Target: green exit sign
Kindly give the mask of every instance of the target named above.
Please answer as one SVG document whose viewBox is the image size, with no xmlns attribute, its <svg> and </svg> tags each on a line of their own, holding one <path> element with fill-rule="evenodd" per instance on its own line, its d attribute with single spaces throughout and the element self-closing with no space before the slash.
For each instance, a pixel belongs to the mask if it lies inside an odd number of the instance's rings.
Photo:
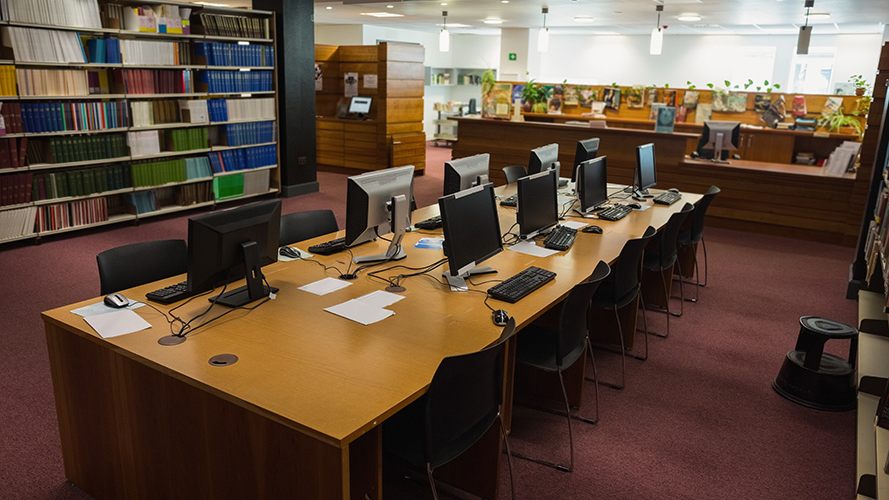
<svg viewBox="0 0 889 500">
<path fill-rule="evenodd" d="M 515 53 L 509 53 L 508 56 L 509 60 L 512 61 L 516 61 L 517 59 L 517 54 Z"/>
</svg>

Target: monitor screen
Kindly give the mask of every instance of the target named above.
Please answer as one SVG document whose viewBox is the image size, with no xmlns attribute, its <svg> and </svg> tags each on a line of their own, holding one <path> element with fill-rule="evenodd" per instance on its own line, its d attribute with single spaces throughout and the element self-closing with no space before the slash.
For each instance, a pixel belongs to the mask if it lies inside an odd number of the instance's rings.
<svg viewBox="0 0 889 500">
<path fill-rule="evenodd" d="M 188 271 L 187 284 L 192 293 L 202 293 L 222 284 L 247 277 L 247 286 L 228 292 L 214 301 L 217 303 L 234 307 L 248 303 L 268 295 L 270 289 L 262 283 L 262 274 L 259 268 L 277 261 L 281 211 L 281 199 L 258 202 L 212 213 L 193 217 L 188 220 Z"/>
<path fill-rule="evenodd" d="M 577 168 L 577 173 L 576 188 L 579 205 L 579 212 L 583 214 L 589 213 L 600 205 L 604 204 L 608 199 L 607 188 L 606 165 L 606 157 L 605 156 L 582 162 Z"/>
<path fill-rule="evenodd" d="M 577 166 L 586 161 L 596 158 L 599 145 L 599 138 L 592 138 L 590 139 L 578 141 L 576 152 L 572 169 L 571 177 L 572 181 L 576 181 Z"/>
<path fill-rule="evenodd" d="M 448 260 L 449 269 L 446 275 L 456 277 L 469 275 L 478 264 L 502 251 L 502 243 L 499 219 L 493 186 L 489 183 L 439 198 L 439 207 L 442 218 L 444 242 L 443 248 Z"/>
<path fill-rule="evenodd" d="M 708 159 L 717 159 L 726 160 L 729 156 L 729 151 L 738 149 L 740 140 L 740 122 L 732 121 L 705 121 L 703 131 L 696 150 L 700 157 Z M 722 152 L 717 156 L 716 152 L 717 149 Z"/>
<path fill-rule="evenodd" d="M 544 170 L 556 168 L 558 171 L 558 144 L 554 143 L 548 145 L 539 147 L 531 150 L 528 171 L 528 175 L 538 173 Z"/>
<path fill-rule="evenodd" d="M 369 113 L 372 101 L 372 97 L 366 97 L 352 96 L 349 107 L 347 112 L 354 114 L 361 114 L 361 115 Z"/>
<path fill-rule="evenodd" d="M 634 189 L 638 195 L 640 193 L 646 194 L 645 190 L 656 185 L 657 182 L 656 177 L 655 152 L 653 143 L 637 146 L 636 151 L 636 159 L 637 165 L 634 178 Z"/>
<path fill-rule="evenodd" d="M 518 191 L 517 202 L 517 222 L 519 226 L 520 238 L 525 239 L 534 237 L 542 231 L 558 223 L 558 208 L 557 193 L 558 175 L 555 170 L 548 170 L 518 179 L 517 184 Z"/>
<path fill-rule="evenodd" d="M 379 235 L 386 235 L 395 229 L 390 222 L 392 208 L 392 199 L 400 195 L 404 196 L 409 206 L 412 195 L 414 165 L 401 167 L 389 168 L 353 176 L 347 179 L 347 205 L 345 242 L 348 247 L 372 240 Z M 393 221 L 403 229 L 411 226 L 410 210 L 407 210 L 406 220 Z"/>
<path fill-rule="evenodd" d="M 490 154 L 485 153 L 453 160 L 444 163 L 444 178 L 443 195 L 449 195 L 476 185 L 481 185 L 488 182 Z"/>
</svg>

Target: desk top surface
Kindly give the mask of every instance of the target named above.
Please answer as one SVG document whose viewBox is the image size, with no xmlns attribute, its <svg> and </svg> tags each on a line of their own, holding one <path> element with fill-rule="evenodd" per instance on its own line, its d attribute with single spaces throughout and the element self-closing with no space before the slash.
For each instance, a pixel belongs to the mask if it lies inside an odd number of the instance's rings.
<svg viewBox="0 0 889 500">
<path fill-rule="evenodd" d="M 442 357 L 479 350 L 498 338 L 502 328 L 494 325 L 485 300 L 486 281 L 504 279 L 533 264 L 557 272 L 556 279 L 514 304 L 490 300 L 492 308 L 507 310 L 521 328 L 560 301 L 576 283 L 587 277 L 600 259 L 612 263 L 627 240 L 642 233 L 650 225 L 660 228 L 685 202 L 697 203 L 701 195 L 685 194 L 682 200 L 668 207 L 655 205 L 615 222 L 587 219 L 572 219 L 601 225 L 604 235 L 580 233 L 570 251 L 540 258 L 505 250 L 484 262 L 498 270 L 498 274 L 475 278 L 477 292 L 451 292 L 440 282 L 442 266 L 428 275 L 402 279 L 404 299 L 388 307 L 395 315 L 367 327 L 322 310 L 386 287 L 384 282 L 368 277 L 366 269 L 346 288 L 320 297 L 297 288 L 341 272 L 320 265 L 347 269 L 349 252 L 302 261 L 278 262 L 262 269 L 271 285 L 281 288 L 276 297 L 252 311 L 237 310 L 188 335 L 185 343 L 167 348 L 156 341 L 171 332 L 163 315 L 147 306 L 136 310 L 153 328 L 103 340 L 81 318 L 69 311 L 102 300 L 94 299 L 44 312 L 44 321 L 111 348 L 163 372 L 336 446 L 345 446 L 424 393 Z M 376 266 L 372 270 L 395 266 L 424 267 L 443 258 L 443 251 L 413 248 L 421 237 L 441 237 L 441 230 L 407 232 L 403 242 L 407 259 Z M 184 279 L 180 276 L 123 291 L 130 299 L 143 300 L 146 292 Z M 181 306 L 174 313 L 191 319 L 209 306 L 204 295 Z M 388 243 L 378 240 L 352 249 L 353 255 L 369 255 L 384 252 Z M 212 367 L 208 361 L 214 354 L 237 354 L 239 362 L 227 367 Z M 500 207 L 500 222 L 504 232 L 515 222 L 515 208 Z M 414 222 L 439 214 L 437 205 L 415 211 Z M 299 243 L 299 248 L 330 239 L 330 235 Z M 503 196 L 513 192 L 513 185 L 497 189 Z M 382 276 L 394 276 L 405 269 L 393 269 Z M 226 312 L 227 308 L 214 308 L 210 316 Z M 165 312 L 173 306 L 154 305 Z"/>
</svg>

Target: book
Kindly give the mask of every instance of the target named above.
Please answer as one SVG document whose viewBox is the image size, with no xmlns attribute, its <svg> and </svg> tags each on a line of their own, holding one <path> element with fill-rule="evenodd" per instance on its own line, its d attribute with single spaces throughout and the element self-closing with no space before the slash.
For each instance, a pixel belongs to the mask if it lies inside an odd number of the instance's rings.
<svg viewBox="0 0 889 500">
<path fill-rule="evenodd" d="M 616 87 L 605 87 L 603 90 L 602 101 L 605 102 L 605 108 L 608 109 L 619 110 L 620 107 L 621 89 Z"/>
<path fill-rule="evenodd" d="M 644 89 L 642 85 L 635 85 L 628 88 L 626 97 L 627 107 L 631 109 L 639 109 L 643 108 L 644 104 Z"/>
<path fill-rule="evenodd" d="M 658 132 L 672 133 L 674 129 L 675 118 L 676 114 L 676 107 L 664 106 L 657 108 L 658 113 L 655 123 L 655 131 Z"/>
<path fill-rule="evenodd" d="M 664 98 L 663 101 L 666 107 L 675 107 L 677 99 L 677 91 L 673 89 L 664 89 L 663 93 Z"/>
<path fill-rule="evenodd" d="M 755 94 L 754 99 L 754 112 L 765 112 L 770 107 L 771 103 L 771 94 Z"/>
<path fill-rule="evenodd" d="M 798 116 L 802 116 L 807 113 L 807 109 L 805 96 L 799 95 L 794 96 L 792 103 L 791 114 Z"/>
<path fill-rule="evenodd" d="M 695 118 L 695 124 L 702 124 L 707 121 L 711 120 L 713 107 L 712 103 L 699 103 L 696 109 Z"/>
<path fill-rule="evenodd" d="M 699 100 L 699 92 L 692 90 L 686 90 L 683 97 L 682 105 L 689 110 L 695 110 Z"/>
</svg>

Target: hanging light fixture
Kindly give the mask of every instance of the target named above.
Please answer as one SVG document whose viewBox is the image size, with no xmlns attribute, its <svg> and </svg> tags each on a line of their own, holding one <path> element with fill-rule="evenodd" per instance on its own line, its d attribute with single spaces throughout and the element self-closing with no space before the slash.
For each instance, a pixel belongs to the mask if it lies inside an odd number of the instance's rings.
<svg viewBox="0 0 889 500">
<path fill-rule="evenodd" d="M 804 26 L 801 26 L 798 38 L 797 49 L 797 55 L 807 55 L 809 47 L 812 30 L 812 26 L 808 25 L 809 14 L 810 10 L 814 5 L 814 0 L 805 0 L 806 16 Z"/>
<path fill-rule="evenodd" d="M 664 29 L 667 27 L 661 27 L 660 22 L 661 12 L 663 12 L 663 5 L 656 5 L 657 19 L 656 25 L 651 32 L 650 49 L 650 55 L 658 55 L 662 54 Z"/>
<path fill-rule="evenodd" d="M 548 13 L 548 7 L 542 7 L 543 21 L 543 27 L 539 30 L 538 37 L 538 52 L 544 53 L 548 51 L 549 41 L 548 29 L 546 26 L 546 16 Z"/>
<path fill-rule="evenodd" d="M 442 11 L 443 19 L 443 25 L 442 29 L 440 33 L 439 42 L 439 48 L 441 52 L 449 52 L 450 44 L 450 40 L 449 33 L 447 29 L 447 11 Z"/>
</svg>

